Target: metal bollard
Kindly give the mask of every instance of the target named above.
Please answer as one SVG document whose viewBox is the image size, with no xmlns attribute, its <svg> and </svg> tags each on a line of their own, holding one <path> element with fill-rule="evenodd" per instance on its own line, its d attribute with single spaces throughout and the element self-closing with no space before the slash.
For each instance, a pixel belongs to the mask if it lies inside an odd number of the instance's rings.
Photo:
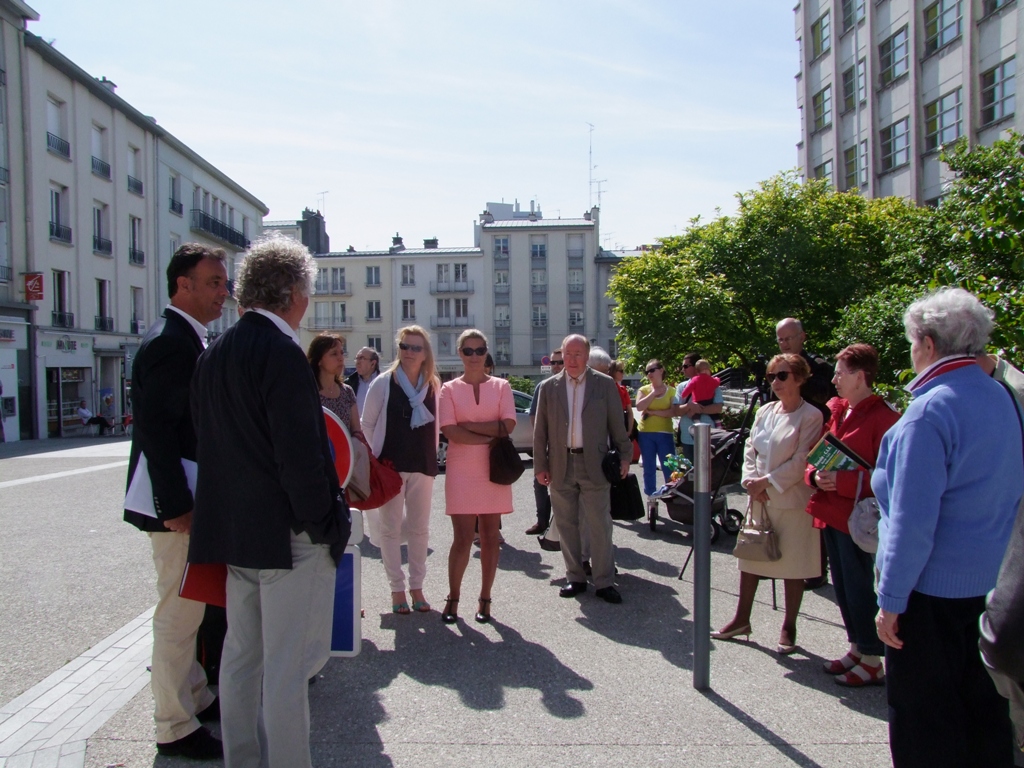
<svg viewBox="0 0 1024 768">
<path fill-rule="evenodd" d="M 699 423 L 691 427 L 694 438 L 695 457 L 694 468 L 694 603 L 693 688 L 701 691 L 710 689 L 710 563 L 711 489 L 710 425 Z"/>
</svg>

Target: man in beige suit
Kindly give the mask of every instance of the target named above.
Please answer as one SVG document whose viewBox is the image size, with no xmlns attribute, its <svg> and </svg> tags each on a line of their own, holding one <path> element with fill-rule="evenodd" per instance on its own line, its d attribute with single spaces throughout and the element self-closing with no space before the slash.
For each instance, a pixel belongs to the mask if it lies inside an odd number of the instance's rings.
<svg viewBox="0 0 1024 768">
<path fill-rule="evenodd" d="M 534 464 L 537 481 L 550 488 L 554 520 L 560 533 L 568 583 L 560 589 L 560 596 L 568 598 L 586 592 L 587 584 L 581 549 L 580 522 L 585 518 L 591 545 L 592 576 L 598 596 L 610 603 L 621 603 L 621 597 L 615 586 L 609 484 L 602 470 L 602 460 L 611 445 L 617 449 L 621 458 L 620 475 L 627 476 L 632 455 L 632 446 L 625 429 L 617 387 L 611 378 L 588 367 L 590 344 L 583 336 L 573 334 L 562 342 L 564 370 L 546 382 L 539 392 L 534 431 Z"/>
</svg>

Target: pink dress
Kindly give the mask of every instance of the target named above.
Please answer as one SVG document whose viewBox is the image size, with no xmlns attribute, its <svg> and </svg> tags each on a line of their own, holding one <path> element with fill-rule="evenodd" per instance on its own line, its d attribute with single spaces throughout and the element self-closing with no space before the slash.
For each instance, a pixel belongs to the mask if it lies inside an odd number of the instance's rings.
<svg viewBox="0 0 1024 768">
<path fill-rule="evenodd" d="M 447 465 L 445 479 L 446 515 L 508 514 L 513 510 L 512 487 L 491 483 L 489 479 L 489 444 L 472 445 L 449 442 L 447 452 Z M 445 383 L 441 386 L 438 408 L 439 424 L 441 428 L 463 422 L 481 422 L 510 419 L 515 421 L 515 407 L 512 391 L 507 381 L 501 378 L 491 377 L 479 385 L 480 404 L 476 403 L 473 385 L 465 382 L 460 378 Z"/>
</svg>

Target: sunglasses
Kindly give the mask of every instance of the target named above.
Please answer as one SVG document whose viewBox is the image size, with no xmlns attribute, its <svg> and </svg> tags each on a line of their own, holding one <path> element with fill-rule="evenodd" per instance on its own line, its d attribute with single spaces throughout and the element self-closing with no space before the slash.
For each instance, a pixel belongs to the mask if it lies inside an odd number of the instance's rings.
<svg viewBox="0 0 1024 768">
<path fill-rule="evenodd" d="M 551 363 L 552 366 L 564 366 L 564 361 L 562 360 L 552 360 Z"/>
<path fill-rule="evenodd" d="M 465 356 L 469 357 L 474 355 L 478 356 L 482 356 L 486 355 L 488 350 L 486 346 L 477 348 L 466 347 L 462 347 L 460 351 Z"/>
<path fill-rule="evenodd" d="M 424 350 L 424 346 L 420 345 L 407 344 L 403 342 L 400 342 L 399 345 L 400 350 L 405 351 L 411 351 L 415 353 L 419 353 Z"/>
<path fill-rule="evenodd" d="M 766 376 L 768 383 L 772 383 L 777 379 L 783 382 L 787 381 L 791 373 L 790 371 L 781 371 L 777 373 L 767 373 Z"/>
<path fill-rule="evenodd" d="M 645 369 L 645 371 L 648 375 L 654 372 L 654 371 L 663 370 L 663 366 L 652 366 L 652 367 Z"/>
</svg>

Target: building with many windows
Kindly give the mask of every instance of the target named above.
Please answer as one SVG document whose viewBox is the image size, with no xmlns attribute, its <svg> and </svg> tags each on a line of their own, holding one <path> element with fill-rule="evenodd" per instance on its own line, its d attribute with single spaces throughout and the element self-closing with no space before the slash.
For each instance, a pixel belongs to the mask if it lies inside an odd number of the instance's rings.
<svg viewBox="0 0 1024 768">
<path fill-rule="evenodd" d="M 0 85 L 0 152 L 5 160 L 0 178 L 0 338 L 0 373 L 7 440 L 60 435 L 82 426 L 76 412 L 80 401 L 115 422 L 130 411 L 128 394 L 132 356 L 147 328 L 167 303 L 166 270 L 170 257 L 181 243 L 193 240 L 226 249 L 230 277 L 235 260 L 259 232 L 266 205 L 120 97 L 109 79 L 92 77 L 48 43 L 26 31 L 26 24 L 39 16 L 18 0 L 0 0 L 0 57 L 4 85 Z M 237 319 L 232 301 L 213 333 Z"/>
<path fill-rule="evenodd" d="M 971 144 L 990 144 L 1011 129 L 1022 130 L 1024 121 L 1015 111 L 1015 62 L 1024 36 L 1018 32 L 1020 13 L 1016 0 L 803 0 L 795 7 L 796 35 L 800 50 L 800 70 L 797 75 L 797 100 L 801 115 L 801 141 L 798 147 L 799 163 L 806 177 L 826 178 L 840 190 L 858 189 L 870 197 L 897 195 L 922 203 L 935 204 L 941 197 L 949 172 L 939 160 L 940 147 L 965 136 Z"/>
<path fill-rule="evenodd" d="M 605 294 L 610 273 L 621 257 L 600 250 L 597 207 L 577 219 L 545 219 L 537 206 L 523 212 L 517 204 L 489 203 L 474 226 L 474 246 L 441 249 L 436 238 L 424 240 L 422 248 L 409 249 L 397 233 L 388 250 L 334 252 L 317 255 L 319 270 L 315 294 L 303 322 L 302 340 L 305 345 L 321 331 L 334 331 L 345 337 L 350 357 L 364 344 L 378 349 L 385 365 L 395 357 L 394 336 L 401 326 L 417 323 L 430 333 L 441 375 L 456 375 L 463 370 L 454 344 L 462 330 L 475 326 L 487 334 L 499 374 L 538 376 L 544 359 L 568 333 L 579 332 L 595 343 L 614 349 L 615 325 L 610 319 L 612 308 Z"/>
</svg>

